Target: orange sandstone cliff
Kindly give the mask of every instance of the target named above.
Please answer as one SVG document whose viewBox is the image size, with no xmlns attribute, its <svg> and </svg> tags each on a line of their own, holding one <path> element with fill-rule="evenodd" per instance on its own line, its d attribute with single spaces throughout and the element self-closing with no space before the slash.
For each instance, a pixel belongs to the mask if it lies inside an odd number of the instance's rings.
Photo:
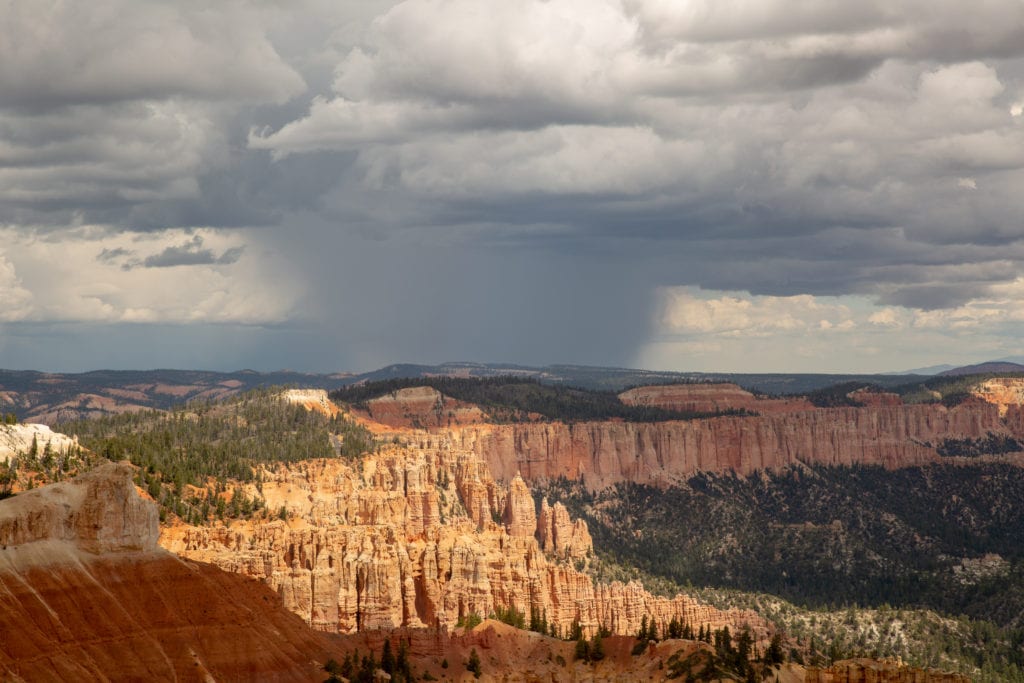
<svg viewBox="0 0 1024 683">
<path fill-rule="evenodd" d="M 732 471 L 743 474 L 801 464 L 843 465 L 868 464 L 893 468 L 927 463 L 938 460 L 934 447 L 944 438 L 981 438 L 990 432 L 1001 433 L 1017 430 L 1014 422 L 1001 420 L 998 405 L 978 401 L 951 408 L 936 404 L 830 408 L 760 416 L 731 416 L 697 420 L 650 423 L 603 422 L 479 425 L 446 430 L 455 446 L 480 454 L 495 478 L 508 481 L 518 472 L 528 481 L 561 477 L 583 480 L 589 488 L 600 489 L 623 480 L 665 486 L 696 473 Z"/>
<path fill-rule="evenodd" d="M 638 583 L 597 585 L 582 570 L 593 550 L 584 522 L 571 520 L 562 505 L 537 504 L 523 481 L 513 475 L 509 487 L 495 483 L 486 465 L 471 451 L 457 448 L 446 438 L 418 431 L 411 445 L 394 445 L 355 461 L 333 460 L 307 461 L 262 472 L 261 488 L 269 510 L 285 508 L 287 520 L 257 520 L 202 527 L 180 525 L 163 530 L 161 545 L 186 557 L 211 562 L 226 570 L 261 579 L 280 595 L 288 607 L 316 629 L 340 633 L 404 627 L 452 627 L 471 613 L 483 616 L 512 606 L 529 617 L 532 609 L 565 634 L 577 621 L 588 635 L 603 625 L 615 633 L 634 634 L 645 616 L 664 625 L 674 617 L 694 625 L 739 628 L 749 623 L 761 639 L 767 635 L 766 623 L 751 612 L 721 611 L 682 595 L 671 599 L 650 595 Z"/>
<path fill-rule="evenodd" d="M 1024 403 L 1024 378 L 994 378 L 981 382 L 968 392 L 976 397 L 998 406 L 999 414 L 1004 417 L 1013 409 L 1019 410 Z"/>
</svg>

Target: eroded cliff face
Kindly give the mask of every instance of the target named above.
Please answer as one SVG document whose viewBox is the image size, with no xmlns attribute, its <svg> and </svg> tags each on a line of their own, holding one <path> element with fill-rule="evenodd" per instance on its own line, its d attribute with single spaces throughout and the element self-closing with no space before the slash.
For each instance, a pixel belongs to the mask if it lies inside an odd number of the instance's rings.
<svg viewBox="0 0 1024 683">
<path fill-rule="evenodd" d="M 950 408 L 939 405 L 879 405 L 861 408 L 835 408 L 751 417 L 723 417 L 699 420 L 652 423 L 596 422 L 467 426 L 447 431 L 455 446 L 476 452 L 488 465 L 494 477 L 507 481 L 520 472 L 527 481 L 561 477 L 583 480 L 589 488 L 599 490 L 622 480 L 664 486 L 697 473 L 732 471 L 743 474 L 801 464 L 843 465 L 868 464 L 896 468 L 937 461 L 934 446 L 944 438 L 981 438 L 990 432 L 1003 433 L 1016 429 L 1010 420 L 1002 421 L 996 404 L 978 402 Z"/>
<path fill-rule="evenodd" d="M 967 683 L 971 680 L 968 676 L 929 669 L 921 669 L 907 666 L 897 661 L 888 660 L 855 659 L 839 661 L 827 668 L 807 667 L 804 679 L 805 683 Z"/>
<path fill-rule="evenodd" d="M 338 406 L 329 400 L 328 394 L 325 390 L 319 389 L 287 389 L 282 394 L 282 399 L 286 402 L 303 406 L 308 410 L 320 413 L 328 417 L 332 417 L 338 414 L 340 410 Z"/>
<path fill-rule="evenodd" d="M 11 458 L 28 455 L 31 451 L 34 442 L 39 456 L 46 452 L 51 452 L 55 455 L 64 454 L 78 447 L 76 440 L 63 434 L 52 431 L 47 425 L 30 423 L 21 423 L 13 425 L 0 424 L 0 463 L 9 462 Z"/>
<path fill-rule="evenodd" d="M 484 463 L 472 452 L 456 448 L 444 437 L 420 432 L 415 444 L 391 447 L 357 461 L 328 460 L 310 461 L 263 472 L 262 493 L 270 510 L 286 509 L 288 520 L 257 520 L 207 527 L 177 526 L 163 530 L 161 545 L 186 557 L 211 562 L 224 569 L 263 580 L 282 597 L 286 605 L 316 629 L 345 633 L 368 629 L 432 626 L 454 627 L 462 617 L 513 607 L 529 616 L 533 609 L 565 634 L 576 621 L 590 634 L 603 625 L 618 633 L 634 634 L 645 616 L 664 626 L 674 617 L 695 625 L 738 628 L 749 623 L 762 638 L 767 634 L 765 622 L 751 612 L 722 612 L 685 596 L 670 599 L 651 596 L 638 583 L 597 585 L 582 570 L 593 550 L 584 522 L 570 520 L 563 506 L 542 504 L 540 512 L 524 482 L 512 476 L 510 488 L 496 484 Z"/>
<path fill-rule="evenodd" d="M 691 384 L 651 385 L 636 387 L 619 394 L 619 399 L 627 405 L 646 406 L 685 412 L 712 412 L 734 410 L 745 410 L 761 414 L 794 412 L 815 409 L 815 405 L 803 398 L 788 398 L 782 399 L 760 398 L 733 383 L 695 383 Z"/>
<path fill-rule="evenodd" d="M 132 482 L 132 468 L 124 464 L 108 464 L 74 479 L 29 491 L 0 502 L 0 677 L 4 680 L 60 681 L 77 680 L 231 680 L 322 681 L 322 664 L 333 650 L 332 643 L 285 609 L 276 595 L 260 584 L 209 566 L 183 561 L 157 547 L 158 519 L 155 504 L 139 496 Z"/>
<path fill-rule="evenodd" d="M 69 481 L 54 484 L 20 494 L 4 501 L 0 508 L 0 545 L 15 547 L 40 542 L 68 542 L 74 549 L 93 554 L 156 550 L 159 534 L 158 515 L 155 505 L 140 498 L 132 481 L 133 471 L 131 465 L 109 463 Z"/>
<path fill-rule="evenodd" d="M 971 394 L 989 403 L 997 405 L 1000 416 L 1006 416 L 1010 408 L 1020 409 L 1024 404 L 1024 378 L 993 378 L 980 383 L 970 390 Z"/>
<path fill-rule="evenodd" d="M 416 428 L 446 427 L 455 425 L 483 423 L 486 419 L 486 415 L 478 406 L 458 400 L 442 394 L 431 386 L 405 388 L 367 401 L 364 415 L 375 421 L 395 427 Z"/>
</svg>

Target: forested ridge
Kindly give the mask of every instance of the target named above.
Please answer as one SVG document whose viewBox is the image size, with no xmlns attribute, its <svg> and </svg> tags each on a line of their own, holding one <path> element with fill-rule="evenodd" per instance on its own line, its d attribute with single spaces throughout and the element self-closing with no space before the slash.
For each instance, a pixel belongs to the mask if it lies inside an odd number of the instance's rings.
<svg viewBox="0 0 1024 683">
<path fill-rule="evenodd" d="M 101 457 L 116 461 L 125 459 L 140 467 L 139 482 L 160 504 L 162 517 L 171 512 L 192 523 L 203 523 L 215 517 L 246 516 L 262 511 L 260 497 L 247 498 L 233 483 L 258 481 L 258 466 L 294 462 L 313 458 L 356 457 L 376 446 L 371 434 L 364 428 L 343 415 L 332 418 L 281 399 L 281 389 L 259 389 L 223 402 L 195 401 L 167 412 L 154 411 L 136 412 L 56 425 L 58 431 L 77 436 L 81 445 Z M 231 488 L 231 496 L 221 495 Z"/>
</svg>

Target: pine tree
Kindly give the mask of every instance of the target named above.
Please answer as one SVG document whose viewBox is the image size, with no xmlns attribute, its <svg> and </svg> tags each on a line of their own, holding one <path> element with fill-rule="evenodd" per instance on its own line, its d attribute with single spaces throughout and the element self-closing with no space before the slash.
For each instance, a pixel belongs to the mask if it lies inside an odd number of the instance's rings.
<svg viewBox="0 0 1024 683">
<path fill-rule="evenodd" d="M 405 681 L 412 681 L 413 678 L 408 653 L 409 648 L 407 641 L 401 640 L 399 644 L 398 652 L 395 669 L 396 680 Z"/>
<path fill-rule="evenodd" d="M 590 660 L 595 662 L 604 659 L 605 655 L 603 644 L 603 638 L 599 629 L 599 632 L 593 636 L 590 643 L 589 652 Z"/>
<path fill-rule="evenodd" d="M 574 660 L 579 661 L 588 662 L 590 653 L 588 644 L 586 640 L 581 637 L 576 640 L 574 655 Z"/>
<path fill-rule="evenodd" d="M 386 638 L 383 643 L 381 659 L 381 669 L 393 677 L 396 667 L 396 661 L 391 646 L 390 639 Z"/>
<path fill-rule="evenodd" d="M 467 671 L 473 674 L 475 678 L 479 678 L 482 674 L 481 661 L 479 656 L 475 648 L 472 648 L 466 667 Z"/>
<path fill-rule="evenodd" d="M 782 664 L 785 658 L 782 646 L 782 639 L 780 634 L 776 633 L 772 637 L 768 648 L 765 653 L 765 663 L 771 666 Z M 812 641 L 812 653 L 813 651 L 813 639 Z"/>
</svg>

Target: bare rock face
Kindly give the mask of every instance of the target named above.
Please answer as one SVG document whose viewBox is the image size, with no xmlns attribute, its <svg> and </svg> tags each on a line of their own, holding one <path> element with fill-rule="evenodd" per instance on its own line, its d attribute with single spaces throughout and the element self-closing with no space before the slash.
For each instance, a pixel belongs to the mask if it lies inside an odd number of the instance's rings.
<svg viewBox="0 0 1024 683">
<path fill-rule="evenodd" d="M 515 537 L 532 537 L 537 531 L 537 519 L 534 500 L 531 492 L 521 477 L 517 474 L 510 484 L 503 518 L 508 534 Z"/>
<path fill-rule="evenodd" d="M 898 661 L 888 660 L 855 659 L 839 661 L 827 668 L 806 667 L 805 683 L 968 683 L 971 679 L 964 675 L 939 671 L 930 669 L 924 670 L 904 665 Z"/>
<path fill-rule="evenodd" d="M 287 389 L 282 394 L 282 399 L 286 402 L 303 406 L 309 410 L 321 413 L 331 418 L 340 411 L 333 402 L 329 400 L 327 391 L 320 389 Z"/>
<path fill-rule="evenodd" d="M 1024 403 L 1024 378 L 994 378 L 982 382 L 970 390 L 971 394 L 989 403 L 997 405 L 1001 417 L 1006 416 L 1011 407 L 1019 409 Z"/>
<path fill-rule="evenodd" d="M 417 428 L 444 427 L 465 424 L 474 424 L 486 421 L 484 413 L 478 406 L 451 398 L 428 386 L 401 389 L 366 402 L 367 413 L 373 420 L 394 427 Z"/>
<path fill-rule="evenodd" d="M 815 409 L 814 405 L 804 398 L 788 398 L 782 399 L 760 398 L 732 383 L 695 383 L 693 384 L 650 385 L 633 388 L 619 394 L 619 398 L 624 404 L 636 406 L 646 406 L 684 412 L 716 412 L 734 410 L 745 410 L 761 414 L 792 412 Z"/>
<path fill-rule="evenodd" d="M 42 455 L 46 451 L 50 451 L 56 454 L 63 454 L 78 446 L 76 440 L 63 434 L 52 431 L 48 426 L 41 424 L 20 423 L 13 425 L 0 424 L 0 462 L 9 462 L 11 458 L 28 455 L 35 443 L 38 455 Z"/>
<path fill-rule="evenodd" d="M 588 558 L 594 546 L 586 524 L 581 520 L 573 521 L 564 505 L 558 501 L 550 507 L 546 498 L 542 502 L 538 522 L 537 536 L 542 548 L 547 553 L 573 560 L 584 560 Z"/>
<path fill-rule="evenodd" d="M 479 453 L 495 477 L 509 480 L 519 471 L 527 482 L 560 477 L 583 480 L 589 488 L 598 490 L 623 480 L 664 486 L 699 472 L 732 471 L 743 474 L 801 464 L 845 465 L 860 464 L 880 465 L 892 468 L 924 464 L 939 459 L 933 447 L 944 438 L 980 438 L 991 432 L 1006 433 L 1014 427 L 1000 418 L 998 405 L 978 402 L 949 408 L 937 404 L 836 408 L 752 417 L 723 417 L 699 420 L 652 423 L 592 422 L 468 426 L 448 431 L 456 446 Z"/>
<path fill-rule="evenodd" d="M 854 401 L 868 407 L 895 406 L 904 405 L 901 397 L 897 394 L 889 392 L 873 391 L 869 389 L 860 389 L 856 391 L 850 392 L 847 396 Z"/>
<path fill-rule="evenodd" d="M 109 463 L 71 480 L 50 485 L 4 500 L 0 506 L 0 543 L 4 546 L 20 546 L 39 541 L 65 541 L 73 543 L 78 549 L 94 554 L 128 551 L 152 551 L 158 547 L 159 529 L 158 513 L 154 504 L 138 497 L 133 481 L 133 471 L 130 465 Z"/>
<path fill-rule="evenodd" d="M 520 478 L 506 487 L 495 482 L 483 462 L 472 452 L 455 448 L 447 439 L 421 431 L 407 445 L 393 446 L 353 462 L 340 460 L 310 461 L 263 472 L 262 491 L 270 511 L 285 506 L 289 520 L 252 520 L 208 527 L 177 526 L 165 529 L 160 544 L 176 553 L 265 581 L 291 609 L 317 630 L 345 633 L 376 629 L 429 626 L 454 627 L 460 619 L 474 613 L 484 617 L 500 608 L 514 608 L 528 616 L 534 610 L 564 633 L 577 621 L 590 634 L 603 625 L 623 634 L 635 633 L 643 617 L 667 624 L 672 618 L 691 619 L 694 627 L 750 624 L 763 638 L 768 626 L 753 613 L 720 611 L 682 596 L 672 600 L 650 596 L 639 584 L 597 585 L 575 563 L 593 553 L 586 525 L 548 507 L 547 517 L 538 522 L 531 493 Z M 537 535 L 547 538 L 549 553 L 537 542 Z M 495 523 L 504 513 L 505 524 Z"/>
</svg>

